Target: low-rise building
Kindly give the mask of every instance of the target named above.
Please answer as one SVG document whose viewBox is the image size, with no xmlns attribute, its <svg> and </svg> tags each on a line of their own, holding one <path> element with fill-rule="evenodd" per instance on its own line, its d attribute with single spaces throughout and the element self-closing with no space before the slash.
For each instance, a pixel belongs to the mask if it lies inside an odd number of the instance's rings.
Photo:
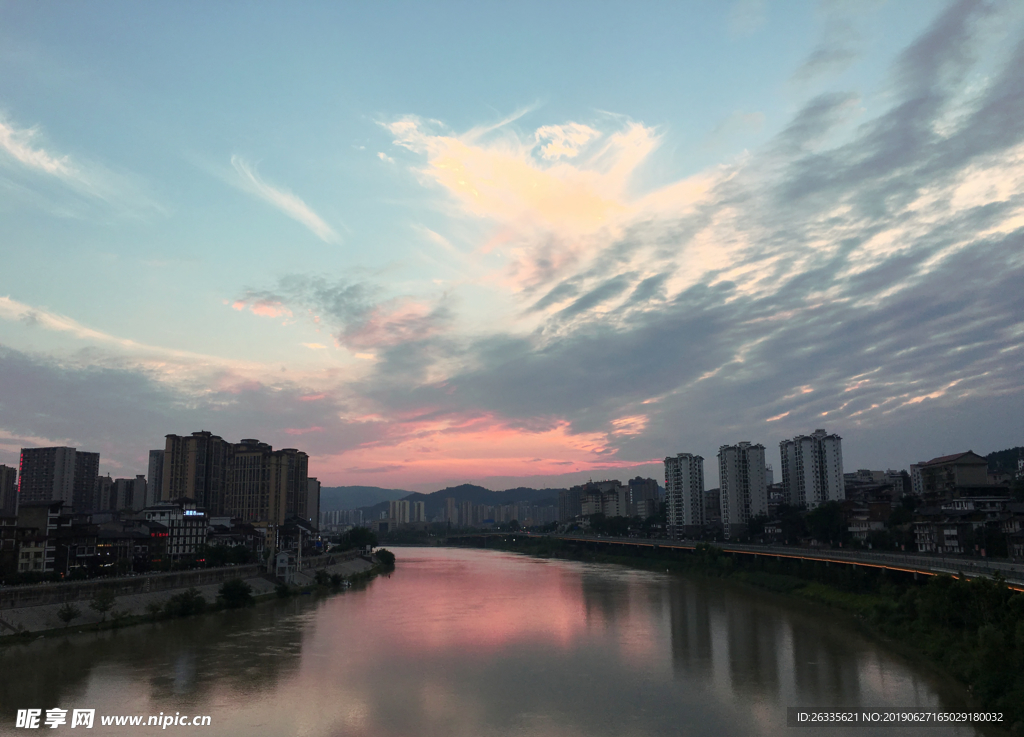
<svg viewBox="0 0 1024 737">
<path fill-rule="evenodd" d="M 165 502 L 142 510 L 141 517 L 147 521 L 156 522 L 166 528 L 167 533 L 165 553 L 172 560 L 195 555 L 200 547 L 207 544 L 208 520 L 205 511 L 197 508 L 194 500 L 183 498 L 175 501 Z"/>
</svg>

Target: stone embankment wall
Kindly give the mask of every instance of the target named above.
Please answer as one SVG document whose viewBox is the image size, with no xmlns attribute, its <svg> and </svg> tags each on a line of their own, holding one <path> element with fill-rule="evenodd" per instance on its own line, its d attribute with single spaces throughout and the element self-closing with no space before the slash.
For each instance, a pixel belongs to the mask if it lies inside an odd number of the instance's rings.
<svg viewBox="0 0 1024 737">
<path fill-rule="evenodd" d="M 244 579 L 258 576 L 263 566 L 253 564 L 208 569 L 89 580 L 85 581 L 54 583 L 0 588 L 0 610 L 92 599 L 100 589 L 111 589 L 117 596 L 138 594 L 217 583 L 236 578 Z"/>
<path fill-rule="evenodd" d="M 19 608 L 78 601 L 92 600 L 100 589 L 111 589 L 116 596 L 135 595 L 221 583 L 230 579 L 249 579 L 259 577 L 265 569 L 262 565 L 250 564 L 197 570 L 89 580 L 8 587 L 0 587 L 0 611 Z M 335 554 L 303 558 L 302 571 L 332 566 L 358 557 L 358 551 L 353 550 Z"/>
</svg>

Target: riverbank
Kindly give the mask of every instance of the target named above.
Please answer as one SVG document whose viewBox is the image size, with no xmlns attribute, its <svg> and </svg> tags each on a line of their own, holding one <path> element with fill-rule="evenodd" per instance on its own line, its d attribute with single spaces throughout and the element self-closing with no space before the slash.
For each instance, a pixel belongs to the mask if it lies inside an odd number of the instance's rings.
<svg viewBox="0 0 1024 737">
<path fill-rule="evenodd" d="M 1002 712 L 1011 734 L 1024 734 L 1024 595 L 985 578 L 966 581 L 946 576 L 930 577 L 925 581 L 864 569 L 799 560 L 733 557 L 710 545 L 688 552 L 665 549 L 634 549 L 628 555 L 612 555 L 567 541 L 519 537 L 494 544 L 497 548 L 542 557 L 551 557 L 724 578 L 775 593 L 831 607 L 852 616 L 867 633 L 882 639 L 905 655 L 921 659 L 966 687 L 981 709 Z"/>
<path fill-rule="evenodd" d="M 221 586 L 227 580 L 240 580 L 250 587 L 252 598 L 257 601 L 274 599 L 280 596 L 278 583 L 270 577 L 263 575 L 252 575 L 248 568 L 243 572 L 250 574 L 234 578 L 220 577 L 208 584 L 188 585 L 151 591 L 142 591 L 116 595 L 108 611 L 102 613 L 91 608 L 87 599 L 79 598 L 39 605 L 8 608 L 0 610 L 0 645 L 31 638 L 127 626 L 151 621 L 167 615 L 162 613 L 170 599 L 187 591 L 195 591 L 209 606 L 216 602 Z M 315 570 L 322 570 L 348 580 L 357 580 L 370 577 L 379 566 L 360 558 L 350 558 L 331 565 L 305 570 L 297 574 L 293 592 L 298 593 L 315 588 Z M 78 610 L 78 615 L 66 623 L 60 617 L 62 608 L 69 604 Z M 104 588 L 116 593 L 119 581 L 111 581 Z"/>
</svg>

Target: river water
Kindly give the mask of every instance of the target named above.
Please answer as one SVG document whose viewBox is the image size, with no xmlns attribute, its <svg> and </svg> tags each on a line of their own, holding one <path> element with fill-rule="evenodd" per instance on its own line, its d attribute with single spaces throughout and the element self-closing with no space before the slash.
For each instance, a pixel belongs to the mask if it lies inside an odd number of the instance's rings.
<svg viewBox="0 0 1024 737">
<path fill-rule="evenodd" d="M 93 735 L 198 732 L 220 735 L 466 736 L 755 735 L 897 735 L 902 730 L 865 728 L 823 730 L 786 727 L 786 707 L 932 707 L 958 711 L 967 707 L 957 689 L 858 633 L 850 623 L 827 610 L 720 581 L 566 561 L 544 560 L 487 550 L 399 548 L 397 570 L 362 587 L 322 598 L 306 596 L 249 609 L 93 634 L 86 633 L 0 648 L 0 735 L 40 733 L 14 727 L 16 709 L 68 709 L 68 731 L 73 709 L 96 709 Z M 101 715 L 160 715 L 210 715 L 212 727 L 102 727 Z M 971 726 L 909 729 L 914 735 L 973 735 Z"/>
</svg>

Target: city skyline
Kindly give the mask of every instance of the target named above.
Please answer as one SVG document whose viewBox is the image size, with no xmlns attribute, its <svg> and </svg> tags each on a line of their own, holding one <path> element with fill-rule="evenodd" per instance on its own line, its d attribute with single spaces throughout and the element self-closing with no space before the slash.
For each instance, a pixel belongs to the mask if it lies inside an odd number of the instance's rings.
<svg viewBox="0 0 1024 737">
<path fill-rule="evenodd" d="M 21 447 L 71 447 L 100 454 L 101 474 L 143 475 L 165 435 L 199 430 L 303 449 L 323 486 L 364 485 L 424 491 L 467 482 L 498 486 L 570 486 L 586 478 L 663 477 L 663 457 L 686 449 L 712 459 L 718 447 L 745 439 L 774 451 L 779 443 L 823 427 L 843 438 L 844 468 L 898 468 L 968 448 L 983 454 L 1021 444 L 1024 412 L 1024 129 L 1024 9 L 1009 3 L 771 4 L 743 0 L 732 4 L 591 8 L 523 6 L 514 17 L 452 5 L 402 8 L 262 5 L 241 13 L 200 5 L 183 14 L 158 6 L 0 6 L 0 253 L 0 463 L 16 467 Z M 455 36 L 461 50 L 447 56 L 434 39 Z M 717 463 L 707 463 L 707 487 L 719 486 Z"/>
</svg>

